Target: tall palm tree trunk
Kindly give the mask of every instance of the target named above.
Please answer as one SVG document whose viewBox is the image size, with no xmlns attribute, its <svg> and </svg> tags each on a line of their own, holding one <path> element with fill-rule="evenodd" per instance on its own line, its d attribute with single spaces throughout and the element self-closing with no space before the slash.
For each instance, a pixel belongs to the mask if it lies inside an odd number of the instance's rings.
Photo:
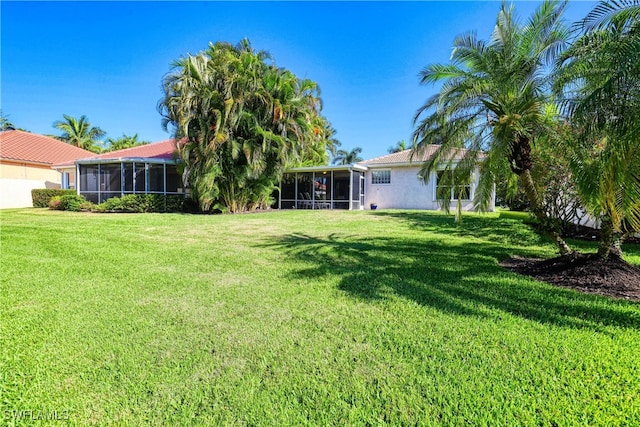
<svg viewBox="0 0 640 427">
<path fill-rule="evenodd" d="M 520 182 L 524 190 L 530 204 L 532 210 L 535 216 L 543 228 L 544 231 L 549 235 L 556 245 L 561 255 L 564 256 L 570 255 L 574 253 L 561 236 L 556 226 L 550 218 L 546 214 L 540 201 L 539 195 L 535 187 L 534 182 L 529 169 L 524 169 L 519 176 Z"/>
</svg>

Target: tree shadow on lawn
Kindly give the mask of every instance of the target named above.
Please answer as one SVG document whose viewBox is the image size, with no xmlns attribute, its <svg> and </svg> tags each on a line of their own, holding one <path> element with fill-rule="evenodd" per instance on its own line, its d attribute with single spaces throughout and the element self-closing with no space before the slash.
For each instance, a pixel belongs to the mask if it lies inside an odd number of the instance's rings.
<svg viewBox="0 0 640 427">
<path fill-rule="evenodd" d="M 321 277 L 338 276 L 338 288 L 355 297 L 370 302 L 380 301 L 398 296 L 447 313 L 485 318 L 498 316 L 497 310 L 542 323 L 575 328 L 585 328 L 601 331 L 603 326 L 627 327 L 640 329 L 640 311 L 627 302 L 612 300 L 605 303 L 597 297 L 554 287 L 509 272 L 498 266 L 498 260 L 510 257 L 510 250 L 499 241 L 467 242 L 462 245 L 451 244 L 443 240 L 397 237 L 384 237 L 369 239 L 333 234 L 325 238 L 299 234 L 291 234 L 268 246 L 283 250 L 286 254 L 306 266 L 292 273 L 295 278 L 309 282 Z"/>
<path fill-rule="evenodd" d="M 521 246 L 525 244 L 538 245 L 551 242 L 548 238 L 535 232 L 531 225 L 519 218 L 497 217 L 484 216 L 480 214 L 472 215 L 463 215 L 461 224 L 456 223 L 453 215 L 419 211 L 408 212 L 392 211 L 374 211 L 371 215 L 386 218 L 392 218 L 407 224 L 410 228 L 421 231 L 428 231 L 440 234 L 479 238 L 493 242 L 500 242 L 508 244 Z M 507 253 L 503 258 L 509 258 L 513 254 Z"/>
</svg>

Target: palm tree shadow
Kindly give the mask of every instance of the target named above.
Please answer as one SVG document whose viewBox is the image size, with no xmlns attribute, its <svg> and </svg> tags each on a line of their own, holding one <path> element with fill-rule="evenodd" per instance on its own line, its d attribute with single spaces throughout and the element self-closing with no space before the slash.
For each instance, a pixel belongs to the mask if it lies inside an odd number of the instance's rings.
<svg viewBox="0 0 640 427">
<path fill-rule="evenodd" d="M 290 273 L 296 279 L 311 283 L 319 277 L 335 277 L 341 290 L 355 298 L 371 303 L 401 297 L 446 313 L 483 318 L 499 316 L 504 313 L 545 324 L 602 331 L 604 327 L 613 326 L 640 329 L 640 310 L 629 310 L 630 302 L 613 301 L 605 306 L 600 303 L 597 296 L 581 294 L 570 290 L 552 287 L 528 279 L 514 280 L 516 275 L 499 267 L 497 261 L 511 255 L 500 242 L 470 242 L 461 247 L 434 240 L 400 237 L 381 237 L 374 240 L 335 234 L 323 237 L 300 234 L 290 234 L 267 245 L 273 249 L 283 251 L 303 267 Z"/>
</svg>

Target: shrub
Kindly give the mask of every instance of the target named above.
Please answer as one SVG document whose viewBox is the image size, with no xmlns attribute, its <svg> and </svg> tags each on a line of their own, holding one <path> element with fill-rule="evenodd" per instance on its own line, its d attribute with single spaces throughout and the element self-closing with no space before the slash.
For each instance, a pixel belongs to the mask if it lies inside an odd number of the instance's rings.
<svg viewBox="0 0 640 427">
<path fill-rule="evenodd" d="M 130 194 L 120 197 L 116 197 L 108 199 L 101 204 L 97 206 L 96 212 L 126 212 L 133 213 L 156 212 L 182 212 L 184 205 L 184 197 L 180 195 L 143 194 Z"/>
<path fill-rule="evenodd" d="M 42 208 L 50 207 L 49 203 L 52 198 L 57 196 L 61 196 L 69 194 L 76 194 L 76 190 L 70 189 L 34 189 L 31 191 L 32 197 L 33 207 Z"/>
<path fill-rule="evenodd" d="M 61 198 L 61 196 L 54 196 L 49 199 L 48 204 L 49 209 L 56 210 L 60 210 Z"/>
<path fill-rule="evenodd" d="M 86 200 L 83 196 L 78 195 L 74 193 L 75 194 L 65 194 L 61 196 L 55 196 L 50 199 L 48 206 L 51 209 L 58 210 L 75 211 L 90 210 L 92 205 L 91 203 Z"/>
<path fill-rule="evenodd" d="M 75 194 L 68 194 L 61 196 L 60 204 L 63 210 L 79 212 L 83 209 L 83 205 L 89 203 L 83 196 Z"/>
</svg>

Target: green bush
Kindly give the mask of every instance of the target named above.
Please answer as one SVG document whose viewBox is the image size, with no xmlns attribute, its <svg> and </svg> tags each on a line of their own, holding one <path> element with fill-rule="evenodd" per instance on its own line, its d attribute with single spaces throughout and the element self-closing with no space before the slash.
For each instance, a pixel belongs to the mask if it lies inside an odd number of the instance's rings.
<svg viewBox="0 0 640 427">
<path fill-rule="evenodd" d="M 127 212 L 131 213 L 168 212 L 179 212 L 183 211 L 184 203 L 184 197 L 180 195 L 143 194 L 129 194 L 121 197 L 116 197 L 108 199 L 96 207 L 96 211 L 101 212 Z"/>
<path fill-rule="evenodd" d="M 63 196 L 54 196 L 50 198 L 48 202 L 48 208 L 54 210 L 60 210 L 61 198 Z"/>
<path fill-rule="evenodd" d="M 83 196 L 81 196 L 74 193 L 72 194 L 65 194 L 61 196 L 55 196 L 50 199 L 48 206 L 51 209 L 57 210 L 76 211 L 91 210 L 92 203 L 88 202 Z"/>
<path fill-rule="evenodd" d="M 70 189 L 34 189 L 31 191 L 32 197 L 33 207 L 42 208 L 49 207 L 49 203 L 52 198 L 58 196 L 62 196 L 68 194 L 76 194 L 76 190 Z"/>
<path fill-rule="evenodd" d="M 78 212 L 83 210 L 83 206 L 87 206 L 87 203 L 89 203 L 83 196 L 75 194 L 66 194 L 61 197 L 61 205 L 63 206 L 63 210 L 74 211 Z"/>
</svg>

